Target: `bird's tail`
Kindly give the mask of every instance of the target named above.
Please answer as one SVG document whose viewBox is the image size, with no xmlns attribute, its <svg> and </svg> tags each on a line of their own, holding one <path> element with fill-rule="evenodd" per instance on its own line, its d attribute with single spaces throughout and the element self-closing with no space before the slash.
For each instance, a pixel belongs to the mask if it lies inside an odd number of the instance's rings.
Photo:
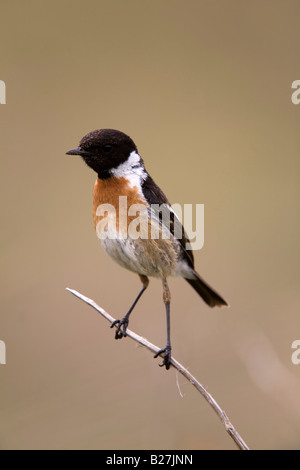
<svg viewBox="0 0 300 470">
<path fill-rule="evenodd" d="M 196 277 L 195 279 L 189 279 L 185 278 L 188 283 L 193 287 L 206 303 L 211 307 L 220 306 L 218 307 L 224 306 L 228 306 L 227 302 L 215 291 L 197 274 L 199 273 L 194 272 L 194 273 Z"/>
</svg>

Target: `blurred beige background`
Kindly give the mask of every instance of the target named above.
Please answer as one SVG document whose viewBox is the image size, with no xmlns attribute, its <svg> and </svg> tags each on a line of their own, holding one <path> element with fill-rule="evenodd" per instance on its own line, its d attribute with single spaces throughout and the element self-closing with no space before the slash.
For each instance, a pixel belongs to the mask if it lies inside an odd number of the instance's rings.
<svg viewBox="0 0 300 470">
<path fill-rule="evenodd" d="M 183 279 L 170 279 L 173 354 L 208 388 L 251 448 L 295 449 L 300 447 L 300 365 L 291 364 L 292 342 L 300 337 L 299 300 L 299 137 L 300 107 L 291 103 L 291 85 L 299 76 L 299 1 L 178 0 L 124 1 L 1 1 L 1 48 L 0 78 L 7 84 L 7 104 L 0 106 L 1 140 L 1 300 L 0 339 L 6 342 L 8 364 L 0 366 L 0 445 L 2 449 L 230 449 L 236 448 L 209 406 L 195 390 L 172 370 L 162 370 L 151 354 L 128 339 L 116 342 L 107 322 L 64 289 L 68 286 L 88 295 L 115 316 L 124 314 L 141 286 L 138 277 L 118 267 L 101 251 L 92 225 L 91 204 L 95 175 L 80 159 L 64 155 L 90 130 L 105 127 L 120 129 L 134 138 L 151 174 L 173 203 L 205 203 L 205 247 L 195 254 L 198 272 L 232 304 L 230 310 L 210 310 Z M 161 347 L 165 345 L 165 318 L 160 281 L 153 280 L 132 316 L 131 328 Z"/>
</svg>

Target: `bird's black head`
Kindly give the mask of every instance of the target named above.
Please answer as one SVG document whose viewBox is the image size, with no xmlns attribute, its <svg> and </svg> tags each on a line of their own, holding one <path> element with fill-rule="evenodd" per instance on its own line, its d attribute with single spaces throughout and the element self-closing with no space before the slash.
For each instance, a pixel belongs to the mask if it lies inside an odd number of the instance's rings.
<svg viewBox="0 0 300 470">
<path fill-rule="evenodd" d="M 111 129 L 103 129 L 93 131 L 84 136 L 81 140 L 78 147 L 65 153 L 68 155 L 80 155 L 86 163 L 89 166 L 96 172 L 101 179 L 105 179 L 110 177 L 110 170 L 118 167 L 119 165 L 127 160 L 131 152 L 137 151 L 135 144 L 131 138 L 122 132 Z"/>
</svg>

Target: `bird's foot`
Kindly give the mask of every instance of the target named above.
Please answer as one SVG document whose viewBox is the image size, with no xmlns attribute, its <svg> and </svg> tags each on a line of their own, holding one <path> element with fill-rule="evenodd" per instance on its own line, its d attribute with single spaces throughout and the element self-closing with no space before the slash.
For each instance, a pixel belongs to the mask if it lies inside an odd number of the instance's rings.
<svg viewBox="0 0 300 470">
<path fill-rule="evenodd" d="M 163 362 L 160 364 L 158 365 L 161 367 L 165 366 L 167 370 L 170 368 L 171 362 L 171 346 L 167 344 L 165 348 L 158 351 L 154 356 L 154 358 L 156 358 L 162 354 Z"/>
<path fill-rule="evenodd" d="M 127 335 L 126 331 L 128 326 L 129 321 L 127 317 L 126 316 L 120 320 L 116 320 L 112 322 L 111 327 L 112 328 L 117 325 L 117 327 L 115 333 L 115 339 L 121 339 L 122 337 L 126 337 Z"/>
</svg>

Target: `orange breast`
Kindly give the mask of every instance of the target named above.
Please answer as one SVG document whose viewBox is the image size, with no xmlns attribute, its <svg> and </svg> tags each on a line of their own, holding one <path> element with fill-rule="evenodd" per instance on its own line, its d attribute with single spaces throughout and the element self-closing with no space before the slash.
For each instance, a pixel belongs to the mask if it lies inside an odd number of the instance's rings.
<svg viewBox="0 0 300 470">
<path fill-rule="evenodd" d="M 131 187 L 127 179 L 123 177 L 120 178 L 112 177 L 105 180 L 97 179 L 94 186 L 93 201 L 93 216 L 94 226 L 96 227 L 99 221 L 101 221 L 108 214 L 101 215 L 97 215 L 97 208 L 103 204 L 110 204 L 115 208 L 116 214 L 116 228 L 119 228 L 118 218 L 120 206 L 119 205 L 119 196 L 126 196 L 127 200 L 127 208 L 128 210 L 132 204 L 141 204 L 146 207 L 146 202 L 141 198 L 137 187 Z M 127 215 L 127 226 L 131 221 L 136 217 Z"/>
</svg>

